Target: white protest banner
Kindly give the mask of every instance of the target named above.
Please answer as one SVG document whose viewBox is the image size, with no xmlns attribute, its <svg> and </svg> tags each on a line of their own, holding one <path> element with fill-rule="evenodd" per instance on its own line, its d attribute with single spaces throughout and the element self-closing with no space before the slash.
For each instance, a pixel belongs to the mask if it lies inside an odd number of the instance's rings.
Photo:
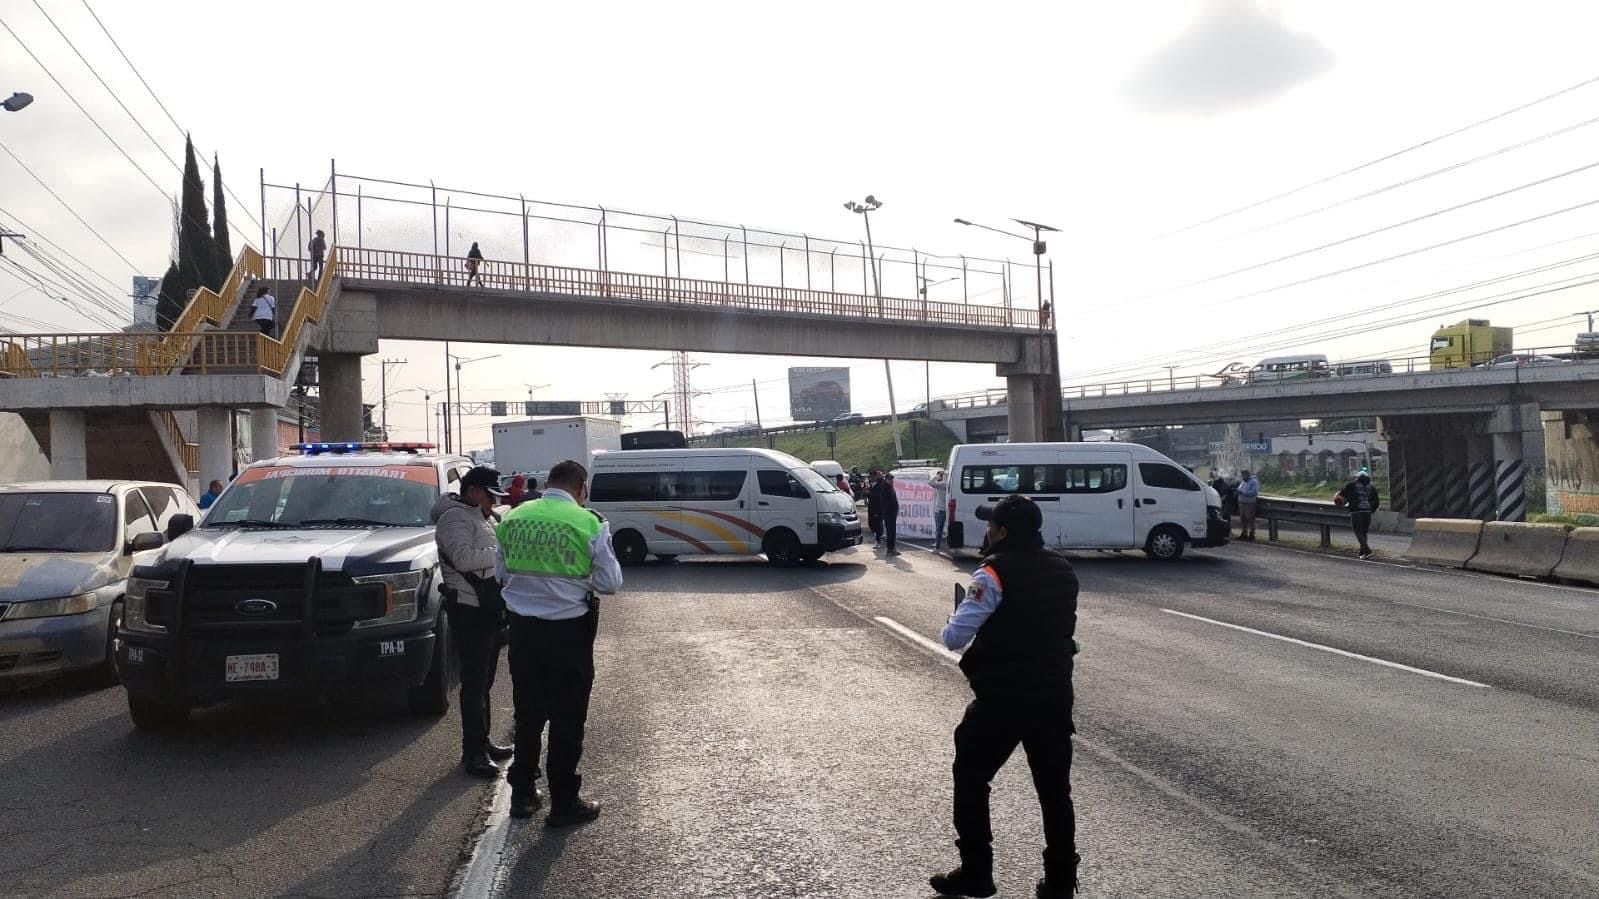
<svg viewBox="0 0 1599 899">
<path fill-rule="evenodd" d="M 893 472 L 893 484 L 899 503 L 899 513 L 897 521 L 897 537 L 932 540 L 934 536 L 934 490 L 929 481 L 934 471 L 928 469 L 904 469 Z"/>
</svg>

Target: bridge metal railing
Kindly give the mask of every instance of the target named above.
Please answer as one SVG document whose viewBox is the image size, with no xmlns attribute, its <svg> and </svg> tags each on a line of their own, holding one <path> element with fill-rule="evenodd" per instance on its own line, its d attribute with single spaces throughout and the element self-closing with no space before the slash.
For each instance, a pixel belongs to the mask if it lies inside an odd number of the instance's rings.
<svg viewBox="0 0 1599 899">
<path fill-rule="evenodd" d="M 1037 310 L 855 294 L 789 287 L 653 275 L 489 259 L 476 263 L 463 257 L 362 248 L 338 247 L 340 277 L 349 280 L 379 281 L 417 286 L 477 287 L 485 290 L 564 295 L 666 304 L 740 309 L 759 312 L 794 313 L 858 319 L 933 323 L 996 328 L 1020 332 L 1038 330 Z"/>
</svg>

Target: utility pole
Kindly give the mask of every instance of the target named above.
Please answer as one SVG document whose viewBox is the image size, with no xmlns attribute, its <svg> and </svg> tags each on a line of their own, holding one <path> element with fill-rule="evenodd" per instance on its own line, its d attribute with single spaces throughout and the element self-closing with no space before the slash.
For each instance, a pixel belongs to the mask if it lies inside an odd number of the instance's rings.
<svg viewBox="0 0 1599 899">
<path fill-rule="evenodd" d="M 873 289 L 878 302 L 879 314 L 883 311 L 883 299 L 879 269 L 870 227 L 870 213 L 880 208 L 884 204 L 872 195 L 867 195 L 863 202 L 847 201 L 843 206 L 849 211 L 862 215 L 865 226 L 869 262 L 872 272 Z M 885 357 L 884 362 L 890 405 L 890 423 L 894 439 L 896 459 L 903 457 L 902 441 L 898 426 L 897 412 L 895 405 L 891 366 L 889 360 Z"/>
<path fill-rule="evenodd" d="M 764 431 L 764 427 L 761 416 L 759 403 L 757 383 L 755 379 L 752 379 L 752 395 L 754 398 L 754 404 L 757 428 Z"/>
<path fill-rule="evenodd" d="M 408 360 L 402 359 L 381 359 L 380 364 L 380 400 L 381 404 L 380 419 L 384 442 L 390 439 L 387 421 L 387 404 L 389 395 L 387 389 L 387 373 L 391 365 L 405 364 Z"/>
<path fill-rule="evenodd" d="M 686 437 L 691 436 L 694 423 L 692 408 L 692 398 L 694 394 L 691 382 L 691 371 L 707 363 L 691 362 L 687 351 L 673 351 L 670 359 L 656 364 L 651 368 L 658 368 L 662 365 L 670 365 L 672 369 L 673 383 L 671 394 L 673 402 L 677 406 L 678 428 Z"/>
</svg>

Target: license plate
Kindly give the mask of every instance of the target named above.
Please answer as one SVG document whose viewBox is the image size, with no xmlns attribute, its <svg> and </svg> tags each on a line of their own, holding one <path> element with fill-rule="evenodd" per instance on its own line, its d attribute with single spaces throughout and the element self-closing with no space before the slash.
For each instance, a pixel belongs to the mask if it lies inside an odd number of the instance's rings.
<svg viewBox="0 0 1599 899">
<path fill-rule="evenodd" d="M 225 657 L 225 682 L 275 680 L 279 679 L 279 655 L 274 653 L 267 654 L 233 655 Z"/>
</svg>

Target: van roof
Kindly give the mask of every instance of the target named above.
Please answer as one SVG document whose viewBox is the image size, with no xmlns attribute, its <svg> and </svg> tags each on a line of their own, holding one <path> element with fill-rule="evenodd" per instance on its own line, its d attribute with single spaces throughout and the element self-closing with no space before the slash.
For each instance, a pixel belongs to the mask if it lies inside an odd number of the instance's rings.
<svg viewBox="0 0 1599 899">
<path fill-rule="evenodd" d="M 646 449 L 597 453 L 594 458 L 594 468 L 624 466 L 633 461 L 712 458 L 717 457 L 761 457 L 780 464 L 808 467 L 806 463 L 788 454 L 764 448 L 732 447 L 696 447 L 692 448 Z"/>
<path fill-rule="evenodd" d="M 1158 451 L 1144 444 L 1120 442 L 1097 441 L 1095 442 L 1060 442 L 973 444 L 962 444 L 954 447 L 951 452 L 973 451 L 1013 450 L 1027 452 L 1087 453 L 1106 452 L 1128 452 L 1137 454 L 1148 453 L 1163 458 L 1167 458 Z"/>
</svg>

